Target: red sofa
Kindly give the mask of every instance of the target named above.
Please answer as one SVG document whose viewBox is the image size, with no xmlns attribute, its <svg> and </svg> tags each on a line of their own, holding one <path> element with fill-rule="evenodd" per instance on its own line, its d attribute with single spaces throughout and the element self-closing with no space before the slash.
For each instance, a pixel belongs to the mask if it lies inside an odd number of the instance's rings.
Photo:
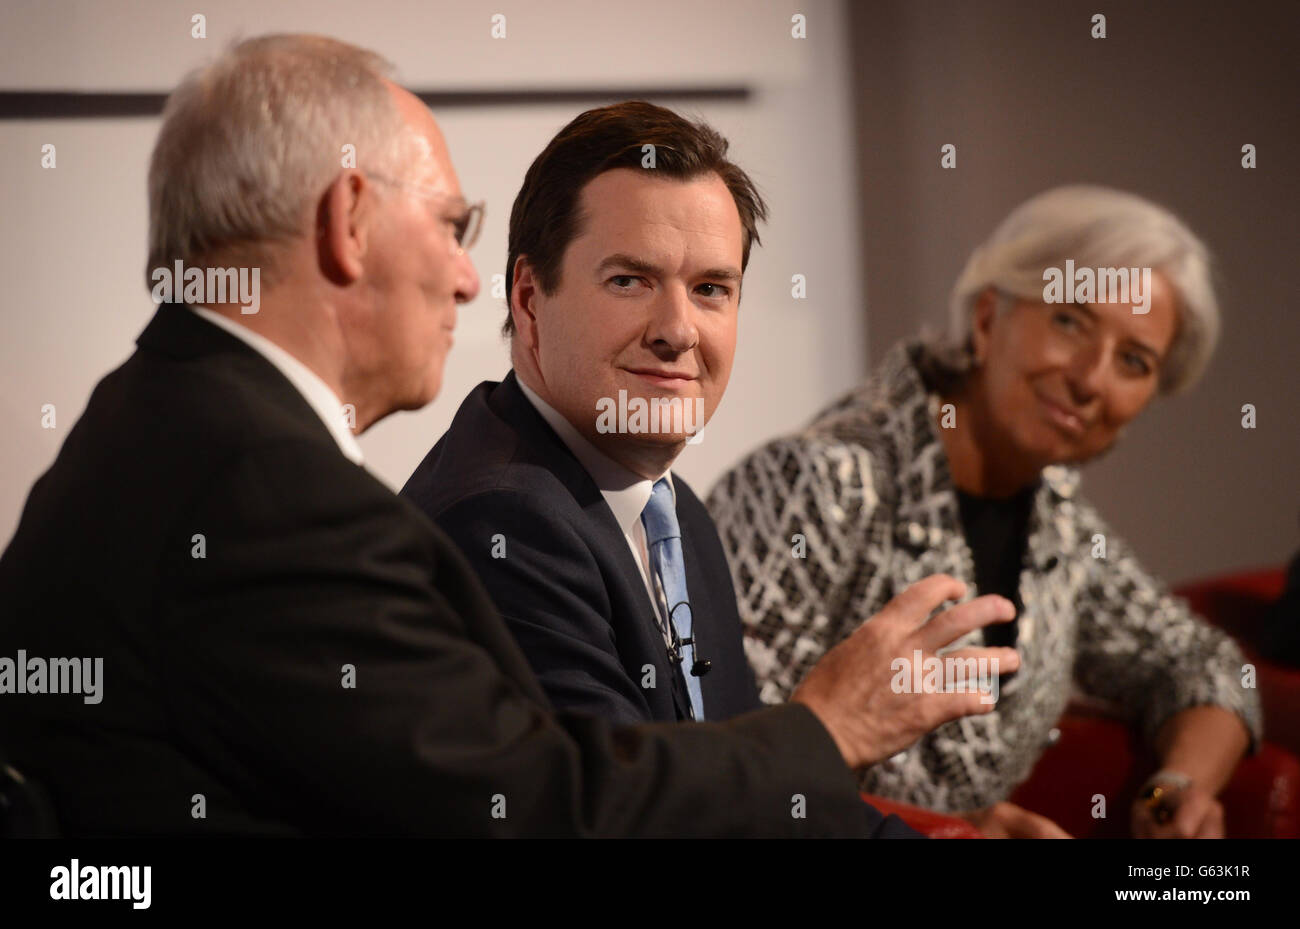
<svg viewBox="0 0 1300 929">
<path fill-rule="evenodd" d="M 1254 627 L 1264 609 L 1281 595 L 1285 580 L 1284 569 L 1276 568 L 1225 576 L 1182 586 L 1175 592 L 1188 599 L 1192 609 L 1234 637 L 1257 668 L 1257 683 L 1264 713 L 1265 739 L 1300 757 L 1300 669 L 1290 668 L 1261 658 L 1255 648 L 1256 634 Z"/>
<path fill-rule="evenodd" d="M 981 833 L 971 824 L 960 818 L 905 804 L 894 802 L 874 795 L 862 794 L 863 799 L 885 815 L 895 814 L 914 829 L 930 838 L 943 839 L 956 838 L 961 839 L 982 838 Z"/>
<path fill-rule="evenodd" d="M 1234 838 L 1300 838 L 1300 710 L 1300 672 L 1261 659 L 1253 647 L 1252 624 L 1265 606 L 1281 595 L 1283 570 L 1270 569 L 1196 582 L 1177 589 L 1196 612 L 1234 636 L 1257 669 L 1257 681 L 1265 716 L 1265 743 L 1259 753 L 1242 761 L 1220 798 L 1224 806 L 1227 835 Z M 1125 723 L 1073 707 L 1057 725 L 1061 738 L 1043 754 L 1028 780 L 1012 794 L 1010 801 L 1051 818 L 1076 837 L 1128 837 L 1130 804 L 1143 780 L 1155 766 L 1154 760 Z M 885 813 L 895 813 L 919 831 L 936 838 L 978 837 L 978 833 L 964 820 L 868 796 L 863 797 Z M 1094 818 L 1095 795 L 1105 796 L 1105 818 Z"/>
</svg>

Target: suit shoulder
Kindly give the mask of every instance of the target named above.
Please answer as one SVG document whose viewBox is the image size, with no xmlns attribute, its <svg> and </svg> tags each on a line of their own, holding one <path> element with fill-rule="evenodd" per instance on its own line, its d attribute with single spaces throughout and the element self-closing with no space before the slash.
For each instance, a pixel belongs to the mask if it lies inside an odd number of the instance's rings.
<svg viewBox="0 0 1300 929">
<path fill-rule="evenodd" d="M 535 511 L 552 511 L 570 502 L 576 508 L 573 495 L 559 475 L 547 452 L 526 441 L 516 428 L 488 406 L 487 397 L 494 385 L 486 381 L 467 396 L 448 429 L 416 468 L 400 492 L 436 521 L 444 512 L 471 498 L 487 504 L 497 500 L 510 502 Z"/>
<path fill-rule="evenodd" d="M 472 553 L 490 545 L 497 535 L 509 539 L 514 551 L 529 550 L 545 556 L 551 564 L 558 558 L 579 558 L 584 565 L 594 563 L 595 555 L 585 515 L 572 499 L 564 495 L 546 495 L 515 487 L 498 486 L 461 494 L 448 502 L 430 519 L 465 552 Z"/>
<path fill-rule="evenodd" d="M 87 429 L 95 430 L 102 441 L 138 442 L 140 434 L 148 434 L 148 446 L 156 446 L 160 436 L 176 451 L 193 451 L 209 459 L 217 449 L 234 449 L 290 437 L 320 445 L 333 445 L 333 440 L 307 402 L 284 376 L 260 356 L 233 352 L 199 358 L 179 359 L 140 349 L 96 386 L 82 418 Z"/>
</svg>

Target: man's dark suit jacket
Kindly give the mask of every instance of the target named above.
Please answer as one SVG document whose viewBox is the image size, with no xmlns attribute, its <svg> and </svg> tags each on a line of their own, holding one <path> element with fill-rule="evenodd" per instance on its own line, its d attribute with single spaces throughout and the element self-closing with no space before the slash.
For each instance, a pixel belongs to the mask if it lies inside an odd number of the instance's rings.
<svg viewBox="0 0 1300 929">
<path fill-rule="evenodd" d="M 483 382 L 465 398 L 450 428 L 411 476 L 402 492 L 455 541 L 489 591 L 554 706 L 625 723 L 688 719 L 689 700 L 680 672 L 671 660 L 641 573 L 621 528 L 592 477 L 527 398 L 512 370 L 501 383 Z M 683 479 L 673 478 L 698 655 L 712 661 L 712 669 L 700 678 L 706 720 L 723 720 L 761 707 L 754 677 L 743 653 L 741 626 L 729 569 L 710 515 Z"/>
<path fill-rule="evenodd" d="M 0 561 L 0 656 L 103 657 L 102 703 L 87 706 L 80 695 L 0 694 L 0 751 L 52 793 L 64 833 L 419 833 L 435 835 L 860 835 L 907 832 L 859 802 L 853 780 L 820 722 L 801 705 L 770 709 L 726 723 L 616 730 L 603 720 L 556 716 L 492 603 L 452 543 L 412 506 L 344 457 L 320 419 L 277 369 L 244 343 L 180 306 L 163 306 L 141 335 L 135 354 L 100 383 L 49 471 L 33 486 L 14 539 Z M 806 820 L 790 816 L 794 793 L 806 795 Z"/>
</svg>

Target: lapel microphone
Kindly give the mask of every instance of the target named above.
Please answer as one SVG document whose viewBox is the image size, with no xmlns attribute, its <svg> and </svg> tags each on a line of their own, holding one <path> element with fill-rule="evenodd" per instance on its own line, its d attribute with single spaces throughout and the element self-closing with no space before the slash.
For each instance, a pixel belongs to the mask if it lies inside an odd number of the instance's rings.
<svg viewBox="0 0 1300 929">
<path fill-rule="evenodd" d="M 673 646 L 670 650 L 670 657 L 675 663 L 682 664 L 681 647 L 689 645 L 696 645 L 694 636 L 683 639 L 678 639 L 674 636 L 675 641 Z M 690 669 L 690 674 L 697 677 L 701 677 L 709 672 L 712 666 L 711 660 L 703 657 L 696 657 Z M 698 656 L 698 647 L 696 651 Z"/>
<path fill-rule="evenodd" d="M 710 659 L 700 657 L 698 645 L 695 650 L 696 658 L 692 665 L 690 672 L 693 676 L 700 677 L 708 673 L 711 669 L 712 664 Z M 695 637 L 693 636 L 685 641 L 688 644 L 695 644 Z"/>
<path fill-rule="evenodd" d="M 694 623 L 693 613 L 691 613 L 692 621 L 691 635 L 683 639 L 679 637 L 672 616 L 677 608 L 685 604 L 690 611 L 690 606 L 685 600 L 671 608 L 670 613 L 669 625 L 672 641 L 669 651 L 670 657 L 674 662 L 680 665 L 682 661 L 682 647 L 688 645 L 695 646 L 695 658 L 690 669 L 690 675 L 698 677 L 702 677 L 710 671 L 712 666 L 711 660 L 700 655 Z"/>
</svg>

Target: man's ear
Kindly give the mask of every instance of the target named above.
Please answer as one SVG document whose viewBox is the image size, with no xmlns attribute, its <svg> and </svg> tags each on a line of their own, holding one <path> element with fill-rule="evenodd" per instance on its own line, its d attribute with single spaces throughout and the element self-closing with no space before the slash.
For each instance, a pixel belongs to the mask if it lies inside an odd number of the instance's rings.
<svg viewBox="0 0 1300 929">
<path fill-rule="evenodd" d="M 375 189 L 360 172 L 354 170 L 341 173 L 327 189 L 320 202 L 317 219 L 318 254 L 323 273 L 333 282 L 344 285 L 353 283 L 362 276 L 369 235 L 369 226 L 374 214 Z"/>
<path fill-rule="evenodd" d="M 995 287 L 988 287 L 978 296 L 972 309 L 972 344 L 976 364 L 983 364 L 987 357 L 991 336 L 991 330 L 996 316 L 999 300 L 999 294 Z"/>
<path fill-rule="evenodd" d="M 535 349 L 538 341 L 536 312 L 540 287 L 526 256 L 520 255 L 516 259 L 512 275 L 512 286 L 510 295 L 510 310 L 515 329 L 517 339 L 522 339 L 522 345 L 531 349 Z"/>
</svg>

